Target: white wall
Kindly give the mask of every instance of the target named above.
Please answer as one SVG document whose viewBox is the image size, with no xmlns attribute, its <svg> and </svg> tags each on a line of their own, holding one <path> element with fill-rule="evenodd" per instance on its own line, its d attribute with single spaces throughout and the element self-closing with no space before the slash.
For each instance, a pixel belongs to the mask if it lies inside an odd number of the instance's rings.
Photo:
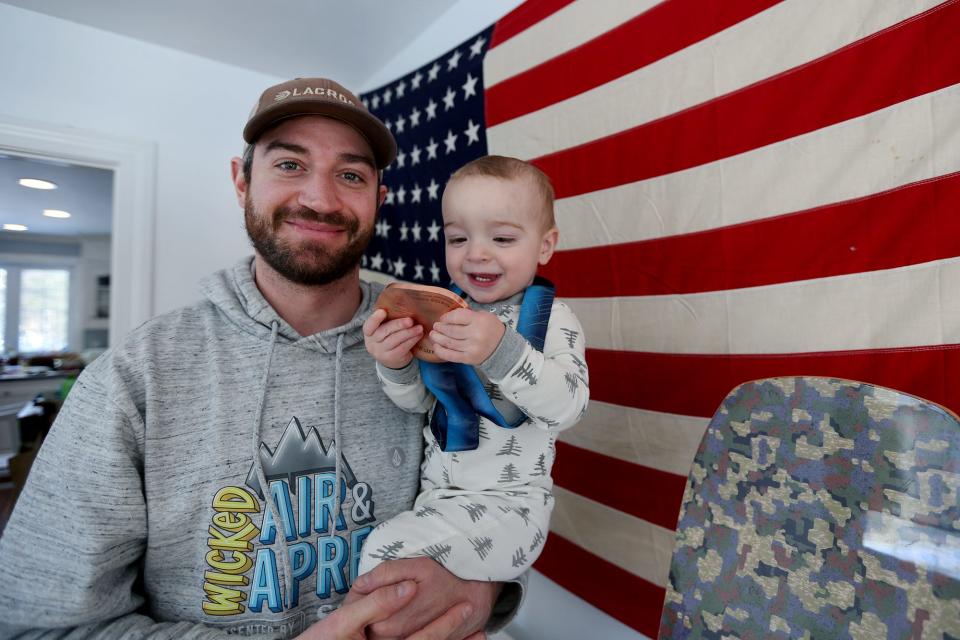
<svg viewBox="0 0 960 640">
<path fill-rule="evenodd" d="M 6 5 L 0 6 L 0 113 L 36 123 L 71 127 L 112 136 L 155 142 L 157 149 L 157 169 L 154 292 L 154 312 L 160 313 L 198 298 L 196 282 L 208 273 L 228 265 L 250 251 L 229 180 L 229 159 L 243 148 L 240 133 L 252 105 L 264 88 L 282 80 Z"/>
</svg>

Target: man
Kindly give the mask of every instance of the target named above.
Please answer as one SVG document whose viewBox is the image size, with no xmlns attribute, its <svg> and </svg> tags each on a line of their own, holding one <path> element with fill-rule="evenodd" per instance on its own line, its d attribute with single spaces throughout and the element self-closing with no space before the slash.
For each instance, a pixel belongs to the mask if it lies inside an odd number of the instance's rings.
<svg viewBox="0 0 960 640">
<path fill-rule="evenodd" d="M 396 144 L 388 130 L 349 91 L 327 79 L 297 79 L 265 90 L 244 130 L 245 154 L 232 160 L 233 181 L 256 255 L 204 282 L 205 300 L 148 322 L 87 368 L 74 387 L 40 453 L 0 545 L 0 638 L 23 631 L 55 629 L 71 637 L 155 637 L 218 638 L 233 634 L 319 639 L 367 637 L 463 638 L 482 628 L 499 593 L 498 610 L 512 611 L 518 599 L 518 586 L 459 580 L 428 558 L 391 561 L 355 581 L 361 543 L 374 526 L 411 506 L 418 490 L 422 416 L 400 412 L 381 392 L 360 331 L 380 288 L 359 280 L 359 259 L 373 232 L 377 209 L 386 195 L 378 174 L 396 155 Z"/>
</svg>

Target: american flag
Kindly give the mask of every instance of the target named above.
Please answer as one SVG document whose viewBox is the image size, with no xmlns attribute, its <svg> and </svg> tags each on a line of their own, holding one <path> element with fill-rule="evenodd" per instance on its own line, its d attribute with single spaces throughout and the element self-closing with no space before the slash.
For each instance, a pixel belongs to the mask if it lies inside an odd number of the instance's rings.
<svg viewBox="0 0 960 640">
<path fill-rule="evenodd" d="M 366 265 L 402 279 L 444 284 L 441 235 L 423 231 L 439 224 L 439 198 L 412 200 L 411 191 L 443 184 L 450 173 L 472 157 L 488 152 L 530 159 L 552 178 L 558 197 L 559 251 L 545 270 L 586 327 L 592 403 L 583 423 L 562 435 L 554 471 L 557 501 L 546 550 L 535 567 L 549 578 L 643 634 L 656 636 L 680 500 L 690 464 L 708 420 L 727 392 L 744 380 L 804 373 L 855 379 L 903 390 L 960 411 L 960 6 L 957 0 L 530 0 L 487 30 L 424 67 L 364 96 L 373 111 L 390 122 L 404 156 L 384 177 L 393 194 Z M 427 161 L 425 150 L 435 143 L 437 156 Z M 433 103 L 436 119 L 423 115 Z"/>
</svg>

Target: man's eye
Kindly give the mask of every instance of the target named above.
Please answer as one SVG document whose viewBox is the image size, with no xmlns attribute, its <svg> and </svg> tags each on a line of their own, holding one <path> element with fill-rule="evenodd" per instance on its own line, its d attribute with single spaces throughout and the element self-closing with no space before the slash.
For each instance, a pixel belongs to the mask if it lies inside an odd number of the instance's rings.
<svg viewBox="0 0 960 640">
<path fill-rule="evenodd" d="M 284 171 L 295 171 L 300 169 L 301 165 L 297 162 L 288 160 L 278 163 L 277 167 Z"/>
<path fill-rule="evenodd" d="M 348 181 L 348 182 L 359 183 L 363 182 L 364 180 L 363 176 L 355 172 L 347 171 L 342 174 L 344 179 Z"/>
</svg>

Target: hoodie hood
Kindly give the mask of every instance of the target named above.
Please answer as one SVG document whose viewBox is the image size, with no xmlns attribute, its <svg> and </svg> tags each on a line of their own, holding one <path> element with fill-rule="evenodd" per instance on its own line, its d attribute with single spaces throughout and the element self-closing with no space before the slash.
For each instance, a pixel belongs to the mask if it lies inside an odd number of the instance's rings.
<svg viewBox="0 0 960 640">
<path fill-rule="evenodd" d="M 363 341 L 362 324 L 373 310 L 373 303 L 383 286 L 360 281 L 361 302 L 354 316 L 346 324 L 308 336 L 301 336 L 280 316 L 265 299 L 255 283 L 253 257 L 246 257 L 231 268 L 219 271 L 202 280 L 200 285 L 203 295 L 225 316 L 242 331 L 269 342 L 271 338 L 273 324 L 278 325 L 276 341 L 281 344 L 289 344 L 330 354 L 336 353 L 338 339 L 343 336 L 342 348 L 347 348 Z"/>
</svg>

